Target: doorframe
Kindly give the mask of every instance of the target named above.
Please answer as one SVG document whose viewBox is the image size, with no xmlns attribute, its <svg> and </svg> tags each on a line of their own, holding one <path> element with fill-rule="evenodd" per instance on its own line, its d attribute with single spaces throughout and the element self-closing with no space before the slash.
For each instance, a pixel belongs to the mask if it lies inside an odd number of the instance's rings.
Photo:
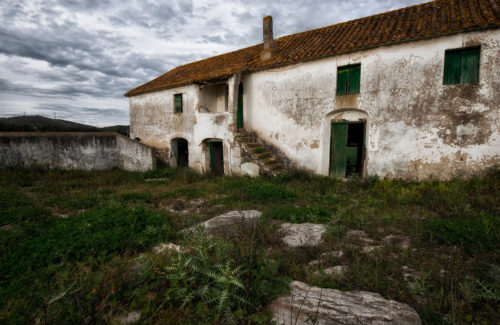
<svg viewBox="0 0 500 325">
<path fill-rule="evenodd" d="M 362 162 L 359 173 L 359 176 L 363 178 L 365 177 L 366 161 L 366 144 L 367 134 L 366 136 L 367 130 L 367 120 L 349 121 L 345 120 L 339 121 L 332 120 L 330 123 L 330 139 L 329 170 L 328 168 L 329 173 L 328 177 L 334 177 L 332 174 L 333 152 L 333 143 L 332 139 L 333 135 L 333 124 L 347 124 L 346 134 L 346 138 L 348 138 L 349 131 L 349 125 L 358 124 L 363 124 L 363 141 L 361 149 L 361 153 L 360 158 Z M 345 178 L 346 176 L 342 177 Z M 347 169 L 347 164 L 346 167 Z"/>
<path fill-rule="evenodd" d="M 216 143 L 220 143 L 221 147 L 222 157 L 222 175 L 224 175 L 224 147 L 223 142 L 222 140 L 214 139 L 212 140 L 207 140 L 207 142 L 209 153 L 209 168 L 210 173 L 213 173 L 214 167 L 214 161 L 213 153 L 212 144 Z"/>
<path fill-rule="evenodd" d="M 343 108 L 331 111 L 324 115 L 321 125 L 321 160 L 319 172 L 321 175 L 328 176 L 330 175 L 330 164 L 331 154 L 330 150 L 331 146 L 331 122 L 364 122 L 365 124 L 364 150 L 362 171 L 361 176 L 366 177 L 368 168 L 369 158 L 369 153 L 371 122 L 368 114 L 366 111 L 354 108 Z"/>
</svg>

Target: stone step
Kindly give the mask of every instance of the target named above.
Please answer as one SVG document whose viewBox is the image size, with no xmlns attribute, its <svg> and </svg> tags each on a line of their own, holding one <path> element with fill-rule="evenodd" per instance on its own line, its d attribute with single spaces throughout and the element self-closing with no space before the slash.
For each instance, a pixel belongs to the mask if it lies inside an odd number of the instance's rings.
<svg viewBox="0 0 500 325">
<path fill-rule="evenodd" d="M 250 153 L 250 155 L 251 155 L 253 159 L 258 159 L 258 160 L 267 158 L 271 156 L 271 153 L 269 152 L 264 152 L 262 153 Z"/>
<path fill-rule="evenodd" d="M 264 162 L 265 163 L 269 163 L 278 162 L 278 159 L 275 157 L 271 157 L 264 159 L 263 163 Z"/>
<path fill-rule="evenodd" d="M 267 173 L 273 175 L 278 175 L 282 173 L 284 169 L 284 164 L 264 145 L 259 141 L 258 137 L 254 136 L 256 135 L 244 129 L 238 129 L 236 135 L 235 140 L 239 142 L 242 148 L 250 157 L 253 161 L 263 168 L 264 173 Z"/>
<path fill-rule="evenodd" d="M 253 149 L 254 148 L 259 148 L 257 147 L 265 148 L 262 145 L 256 142 L 249 142 L 244 144 L 246 145 L 246 146 Z"/>
<path fill-rule="evenodd" d="M 265 153 L 269 152 L 266 148 L 260 145 L 256 145 L 258 146 L 254 146 L 248 147 L 247 151 L 250 153 L 254 153 L 258 154 Z"/>
<path fill-rule="evenodd" d="M 272 163 L 265 163 L 266 168 L 268 168 L 270 170 L 274 170 L 283 169 L 284 166 L 283 165 L 281 162 L 276 162 Z"/>
</svg>

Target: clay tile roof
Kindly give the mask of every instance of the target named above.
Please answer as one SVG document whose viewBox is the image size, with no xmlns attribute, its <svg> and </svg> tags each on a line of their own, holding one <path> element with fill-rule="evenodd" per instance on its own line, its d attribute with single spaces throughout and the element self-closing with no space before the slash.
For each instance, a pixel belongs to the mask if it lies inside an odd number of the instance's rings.
<svg viewBox="0 0 500 325">
<path fill-rule="evenodd" d="M 285 36 L 275 40 L 277 54 L 267 60 L 261 60 L 260 53 L 263 48 L 263 44 L 254 45 L 250 47 L 180 66 L 126 93 L 127 97 L 189 84 L 225 78 L 235 73 L 262 70 L 295 63 L 403 42 L 462 32 L 498 27 L 500 26 L 500 5 L 498 0 L 437 0 L 430 2 L 392 11 L 300 33 Z"/>
</svg>

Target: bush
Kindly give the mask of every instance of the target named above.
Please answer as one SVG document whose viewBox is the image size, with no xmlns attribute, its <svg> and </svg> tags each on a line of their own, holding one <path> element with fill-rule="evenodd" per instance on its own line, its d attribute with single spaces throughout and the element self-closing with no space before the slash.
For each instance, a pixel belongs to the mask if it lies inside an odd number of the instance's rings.
<svg viewBox="0 0 500 325">
<path fill-rule="evenodd" d="M 232 260 L 227 258 L 230 247 L 227 243 L 206 237 L 202 234 L 197 234 L 186 248 L 185 252 L 177 254 L 172 258 L 167 259 L 165 265 L 154 265 L 153 267 L 159 278 L 167 281 L 166 301 L 172 301 L 180 304 L 181 309 L 188 305 L 194 305 L 201 303 L 211 308 L 214 312 L 214 318 L 222 320 L 226 323 L 235 324 L 234 311 L 248 304 L 245 298 L 245 286 L 241 280 L 242 266 L 236 266 Z"/>
</svg>

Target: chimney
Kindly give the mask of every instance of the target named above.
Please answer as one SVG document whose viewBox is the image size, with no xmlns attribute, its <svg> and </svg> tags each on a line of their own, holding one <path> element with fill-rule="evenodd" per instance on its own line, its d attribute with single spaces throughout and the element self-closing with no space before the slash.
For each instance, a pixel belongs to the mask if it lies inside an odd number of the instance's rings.
<svg viewBox="0 0 500 325">
<path fill-rule="evenodd" d="M 264 46 L 262 51 L 261 52 L 261 58 L 262 60 L 266 60 L 272 57 L 276 52 L 275 45 L 274 47 L 273 30 L 273 25 L 272 16 L 267 16 L 263 18 L 263 44 Z"/>
</svg>

